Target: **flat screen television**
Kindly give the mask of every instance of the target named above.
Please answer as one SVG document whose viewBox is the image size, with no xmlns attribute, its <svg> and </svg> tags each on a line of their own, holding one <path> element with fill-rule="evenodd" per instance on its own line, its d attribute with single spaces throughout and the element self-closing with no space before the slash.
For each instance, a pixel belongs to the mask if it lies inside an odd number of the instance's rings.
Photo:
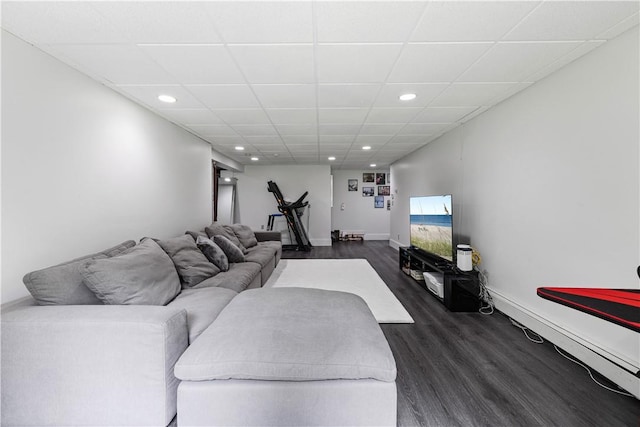
<svg viewBox="0 0 640 427">
<path fill-rule="evenodd" d="M 453 238 L 452 195 L 438 195 L 436 196 L 430 196 L 410 197 L 410 244 L 413 248 L 449 261 L 453 263 Z"/>
</svg>

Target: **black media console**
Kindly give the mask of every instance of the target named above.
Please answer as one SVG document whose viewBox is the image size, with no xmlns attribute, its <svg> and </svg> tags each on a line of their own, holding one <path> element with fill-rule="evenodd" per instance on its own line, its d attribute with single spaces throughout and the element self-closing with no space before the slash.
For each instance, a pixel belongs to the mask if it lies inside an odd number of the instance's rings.
<svg viewBox="0 0 640 427">
<path fill-rule="evenodd" d="M 450 311 L 459 312 L 465 312 L 478 311 L 480 307 L 479 290 L 479 280 L 477 271 L 464 272 L 460 270 L 451 262 L 430 256 L 422 252 L 418 252 L 408 247 L 401 247 L 399 251 L 399 266 L 404 272 L 412 277 L 447 307 Z"/>
</svg>

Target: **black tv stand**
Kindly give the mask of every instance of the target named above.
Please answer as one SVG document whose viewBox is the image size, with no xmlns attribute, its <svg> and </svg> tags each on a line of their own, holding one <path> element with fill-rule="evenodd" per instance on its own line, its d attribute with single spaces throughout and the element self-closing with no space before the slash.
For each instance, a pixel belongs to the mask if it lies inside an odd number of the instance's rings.
<svg viewBox="0 0 640 427">
<path fill-rule="evenodd" d="M 478 311 L 480 307 L 479 290 L 479 279 L 477 271 L 464 272 L 458 269 L 453 263 L 417 250 L 410 247 L 401 247 L 399 251 L 399 263 L 400 269 L 409 275 L 450 310 L 454 312 L 467 312 Z M 422 277 L 426 274 L 427 278 Z"/>
</svg>

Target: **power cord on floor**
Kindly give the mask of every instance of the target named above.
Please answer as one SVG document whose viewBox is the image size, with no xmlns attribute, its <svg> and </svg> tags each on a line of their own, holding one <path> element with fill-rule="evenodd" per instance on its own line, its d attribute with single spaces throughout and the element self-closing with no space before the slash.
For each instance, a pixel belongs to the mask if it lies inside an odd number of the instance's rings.
<svg viewBox="0 0 640 427">
<path fill-rule="evenodd" d="M 490 294 L 487 288 L 488 279 L 484 271 L 482 271 L 476 267 L 476 271 L 478 272 L 479 282 L 479 297 L 481 301 L 481 306 L 479 309 L 479 313 L 486 315 L 490 315 L 494 313 L 494 303 Z"/>
<path fill-rule="evenodd" d="M 544 343 L 544 339 L 541 336 L 534 332 L 529 330 L 528 328 L 521 324 L 510 318 L 511 323 L 515 326 L 522 330 L 524 334 L 530 341 L 535 343 L 540 344 Z M 530 337 L 527 331 L 529 331 L 537 336 L 537 338 L 533 337 L 535 338 Z"/>
<path fill-rule="evenodd" d="M 612 392 L 626 396 L 631 397 L 635 397 L 635 396 L 625 391 L 621 391 L 613 389 L 601 383 L 594 377 L 590 368 L 579 361 L 565 354 L 555 345 L 554 346 L 555 350 L 562 356 L 567 359 L 576 364 L 584 368 L 589 374 L 589 375 L 594 382 L 603 388 Z"/>
<path fill-rule="evenodd" d="M 635 396 L 627 392 L 613 389 L 601 383 L 594 377 L 592 372 L 590 368 L 576 359 L 566 355 L 554 344 L 554 348 L 560 355 L 574 363 L 575 363 L 584 368 L 588 372 L 590 377 L 596 384 L 605 389 L 615 393 L 630 397 L 635 397 Z M 544 343 L 544 339 L 539 335 L 529 329 L 523 325 L 510 318 L 511 323 L 515 326 L 522 330 L 526 337 L 532 342 L 540 344 Z M 537 338 L 530 337 L 527 331 L 531 332 L 537 336 Z"/>
</svg>

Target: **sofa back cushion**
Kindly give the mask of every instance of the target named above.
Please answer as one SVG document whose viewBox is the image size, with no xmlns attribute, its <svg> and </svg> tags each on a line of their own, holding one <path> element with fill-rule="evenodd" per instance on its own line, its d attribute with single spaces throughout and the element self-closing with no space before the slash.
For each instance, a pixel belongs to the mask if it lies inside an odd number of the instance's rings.
<svg viewBox="0 0 640 427">
<path fill-rule="evenodd" d="M 183 288 L 189 288 L 219 273 L 220 269 L 210 262 L 200 250 L 191 236 L 187 234 L 158 242 L 160 246 L 169 256 L 173 262 L 180 278 Z"/>
<path fill-rule="evenodd" d="M 101 300 L 83 283 L 81 268 L 88 259 L 102 259 L 115 256 L 135 246 L 134 240 L 129 240 L 98 253 L 89 255 L 51 267 L 28 273 L 24 276 L 23 281 L 28 290 L 39 305 L 81 305 L 102 304 Z"/>
<path fill-rule="evenodd" d="M 214 243 L 220 247 L 224 252 L 230 262 L 235 263 L 244 262 L 245 258 L 243 252 L 234 244 L 230 240 L 224 236 L 220 235 L 214 235 L 213 237 Z"/>
<path fill-rule="evenodd" d="M 227 257 L 224 251 L 216 244 L 211 240 L 202 236 L 198 236 L 196 243 L 201 252 L 205 255 L 206 258 L 218 268 L 222 271 L 229 271 L 229 262 Z"/>
<path fill-rule="evenodd" d="M 85 284 L 95 293 L 98 298 L 106 304 L 116 305 L 120 304 L 133 305 L 165 305 L 176 297 L 181 290 L 180 281 L 173 263 L 169 257 L 155 241 L 147 238 L 124 254 L 110 258 L 89 260 L 81 268 Z"/>
<path fill-rule="evenodd" d="M 214 223 L 204 229 L 210 239 L 217 235 L 223 236 L 233 243 L 235 245 L 244 253 L 246 253 L 246 249 L 241 243 L 230 226 L 228 225 L 222 225 Z"/>
<path fill-rule="evenodd" d="M 236 236 L 244 247 L 248 249 L 252 247 L 257 246 L 257 239 L 253 230 L 249 227 L 245 225 L 239 224 L 235 224 L 230 226 Z"/>
</svg>

